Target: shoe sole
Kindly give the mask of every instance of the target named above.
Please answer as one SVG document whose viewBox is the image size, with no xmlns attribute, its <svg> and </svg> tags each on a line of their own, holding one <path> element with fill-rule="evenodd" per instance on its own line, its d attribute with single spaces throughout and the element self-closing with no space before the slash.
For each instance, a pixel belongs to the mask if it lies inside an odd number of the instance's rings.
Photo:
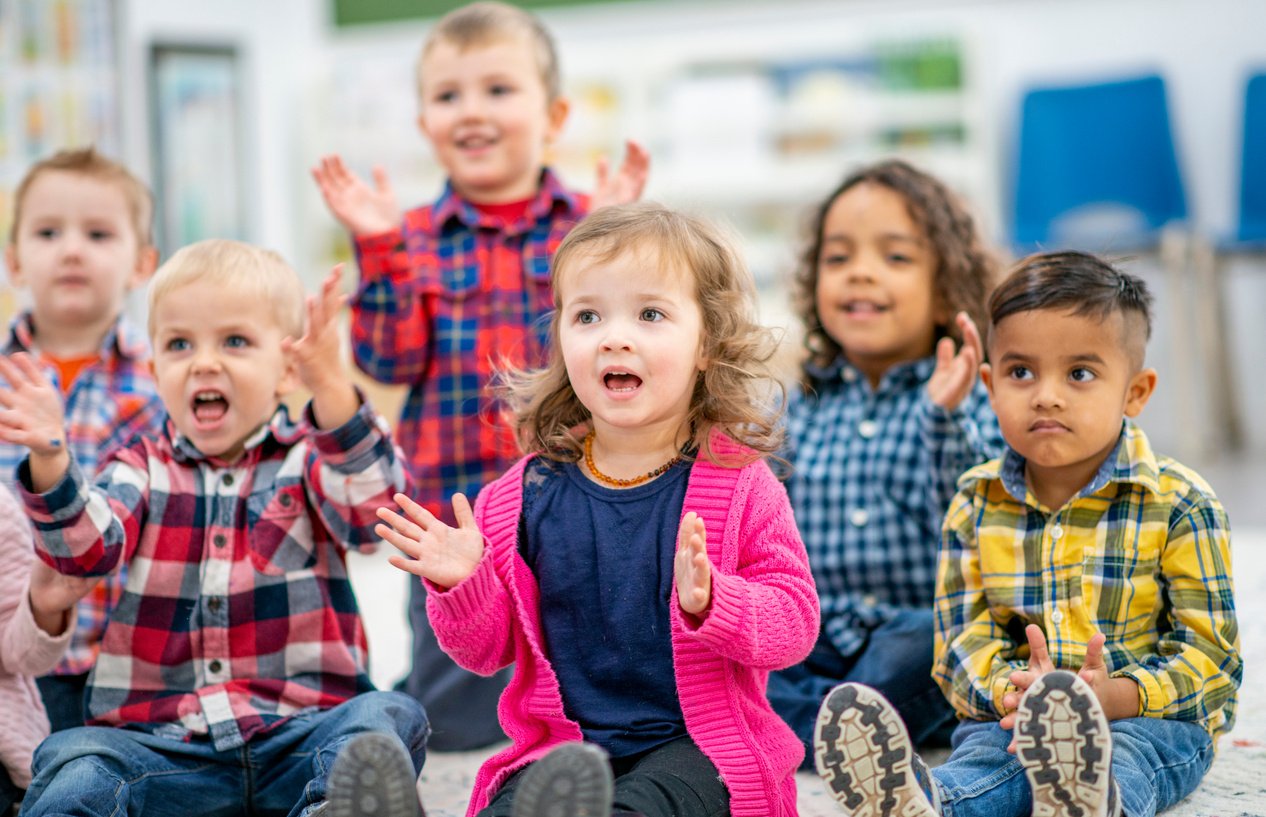
<svg viewBox="0 0 1266 817">
<path fill-rule="evenodd" d="M 417 777 L 411 760 L 396 738 L 378 733 L 363 733 L 350 740 L 336 757 L 327 782 L 328 817 L 417 817 L 421 814 L 416 787 Z"/>
<path fill-rule="evenodd" d="M 1027 691 L 1017 710 L 1015 726 L 1016 754 L 1032 787 L 1034 817 L 1103 817 L 1107 814 L 1111 782 L 1110 773 L 1111 739 L 1109 724 L 1095 695 L 1085 681 L 1067 670 L 1044 674 Z"/>
<path fill-rule="evenodd" d="M 512 817 L 610 817 L 613 797 L 613 779 L 606 753 L 596 746 L 582 743 L 567 743 L 556 748 L 529 766 L 514 794 Z"/>
<path fill-rule="evenodd" d="M 815 764 L 831 795 L 854 817 L 936 817 L 936 813 L 917 782 L 913 768 L 913 749 L 901 717 L 879 692 L 864 686 L 844 684 L 831 692 L 820 709 L 814 732 Z"/>
</svg>

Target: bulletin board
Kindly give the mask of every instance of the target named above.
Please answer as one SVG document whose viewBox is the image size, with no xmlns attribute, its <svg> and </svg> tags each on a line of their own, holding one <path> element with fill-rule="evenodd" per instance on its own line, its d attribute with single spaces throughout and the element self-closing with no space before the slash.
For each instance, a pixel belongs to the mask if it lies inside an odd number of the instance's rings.
<svg viewBox="0 0 1266 817">
<path fill-rule="evenodd" d="M 340 27 L 367 24 L 436 18 L 465 4 L 470 0 L 331 0 L 335 25 Z M 514 0 L 514 5 L 530 9 L 610 3 L 614 0 Z"/>
<path fill-rule="evenodd" d="M 30 164 L 62 148 L 92 145 L 106 155 L 117 157 L 120 152 L 121 132 L 119 108 L 116 15 L 115 0 L 0 0 L 0 233 L 7 242 L 13 210 L 12 193 Z M 0 319 L 12 313 L 12 295 L 8 287 L 0 287 Z"/>
</svg>

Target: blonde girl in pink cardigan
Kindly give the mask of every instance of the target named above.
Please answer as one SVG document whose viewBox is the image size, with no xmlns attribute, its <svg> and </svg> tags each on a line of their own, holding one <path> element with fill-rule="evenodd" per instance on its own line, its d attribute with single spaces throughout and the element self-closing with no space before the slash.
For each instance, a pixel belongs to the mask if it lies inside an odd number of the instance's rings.
<svg viewBox="0 0 1266 817">
<path fill-rule="evenodd" d="M 79 599 L 91 588 L 93 582 L 63 577 L 36 559 L 29 519 L 8 488 L 0 487 L 0 815 L 6 814 L 30 784 L 32 755 L 39 742 L 49 734 L 49 722 L 33 678 L 51 671 L 67 648 L 73 631 L 74 618 L 70 613 Z M 8 406 L 9 395 L 0 395 L 0 404 Z"/>
<path fill-rule="evenodd" d="M 817 636 L 819 603 L 785 491 L 762 458 L 777 449 L 775 382 L 763 373 L 774 344 L 754 319 L 752 280 L 730 244 L 708 224 L 653 204 L 636 204 L 599 209 L 571 232 L 554 257 L 553 359 L 545 370 L 511 376 L 507 390 L 527 457 L 480 493 L 473 513 L 465 497 L 453 496 L 458 527 L 449 527 L 401 494 L 401 512 L 381 508 L 379 533 L 402 552 L 390 561 L 427 585 L 429 617 L 442 647 L 462 666 L 487 675 L 514 662 L 516 672 L 499 703 L 500 722 L 513 744 L 483 764 L 467 814 L 481 817 L 614 814 L 767 817 L 796 814 L 794 774 L 804 749 L 764 699 L 767 672 L 803 660 Z"/>
</svg>

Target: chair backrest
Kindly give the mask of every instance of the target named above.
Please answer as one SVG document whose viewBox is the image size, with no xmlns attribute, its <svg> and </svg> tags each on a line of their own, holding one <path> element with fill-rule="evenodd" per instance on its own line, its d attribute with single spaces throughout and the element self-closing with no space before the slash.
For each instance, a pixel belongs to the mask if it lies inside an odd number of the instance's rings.
<svg viewBox="0 0 1266 817">
<path fill-rule="evenodd" d="M 1077 248 L 1091 250 L 1128 250 L 1154 245 L 1166 223 L 1187 219 L 1187 208 L 1171 127 L 1164 80 L 1159 76 L 1151 75 L 1132 79 L 1078 86 L 1038 88 L 1025 93 L 1022 104 L 1015 184 L 1012 239 L 1018 250 Z"/>
<path fill-rule="evenodd" d="M 1241 241 L 1266 241 L 1266 74 L 1259 74 L 1249 78 L 1245 98 L 1243 138 L 1241 157 L 1239 220 L 1236 238 Z"/>
</svg>

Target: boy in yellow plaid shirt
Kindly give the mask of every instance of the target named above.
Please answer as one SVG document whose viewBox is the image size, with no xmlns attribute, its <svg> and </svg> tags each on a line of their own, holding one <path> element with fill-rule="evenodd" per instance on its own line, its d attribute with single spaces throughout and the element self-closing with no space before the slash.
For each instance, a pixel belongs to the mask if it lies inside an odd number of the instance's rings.
<svg viewBox="0 0 1266 817">
<path fill-rule="evenodd" d="M 1242 669 L 1230 571 L 1229 522 L 1212 490 L 1194 471 L 1154 452 L 1134 421 L 1154 391 L 1157 373 L 1144 365 L 1152 299 L 1143 282 L 1088 254 L 1064 252 L 1035 255 L 1021 261 L 990 298 L 989 357 L 981 372 L 1009 448 L 1003 457 L 966 472 L 945 520 L 937 586 L 935 678 L 960 716 L 948 762 L 929 772 L 912 750 L 899 716 L 876 691 L 857 685 L 838 686 L 823 704 L 815 735 L 817 767 L 849 814 L 1015 817 L 1150 817 L 1193 792 L 1212 763 L 1215 739 L 1232 727 Z"/>
</svg>

